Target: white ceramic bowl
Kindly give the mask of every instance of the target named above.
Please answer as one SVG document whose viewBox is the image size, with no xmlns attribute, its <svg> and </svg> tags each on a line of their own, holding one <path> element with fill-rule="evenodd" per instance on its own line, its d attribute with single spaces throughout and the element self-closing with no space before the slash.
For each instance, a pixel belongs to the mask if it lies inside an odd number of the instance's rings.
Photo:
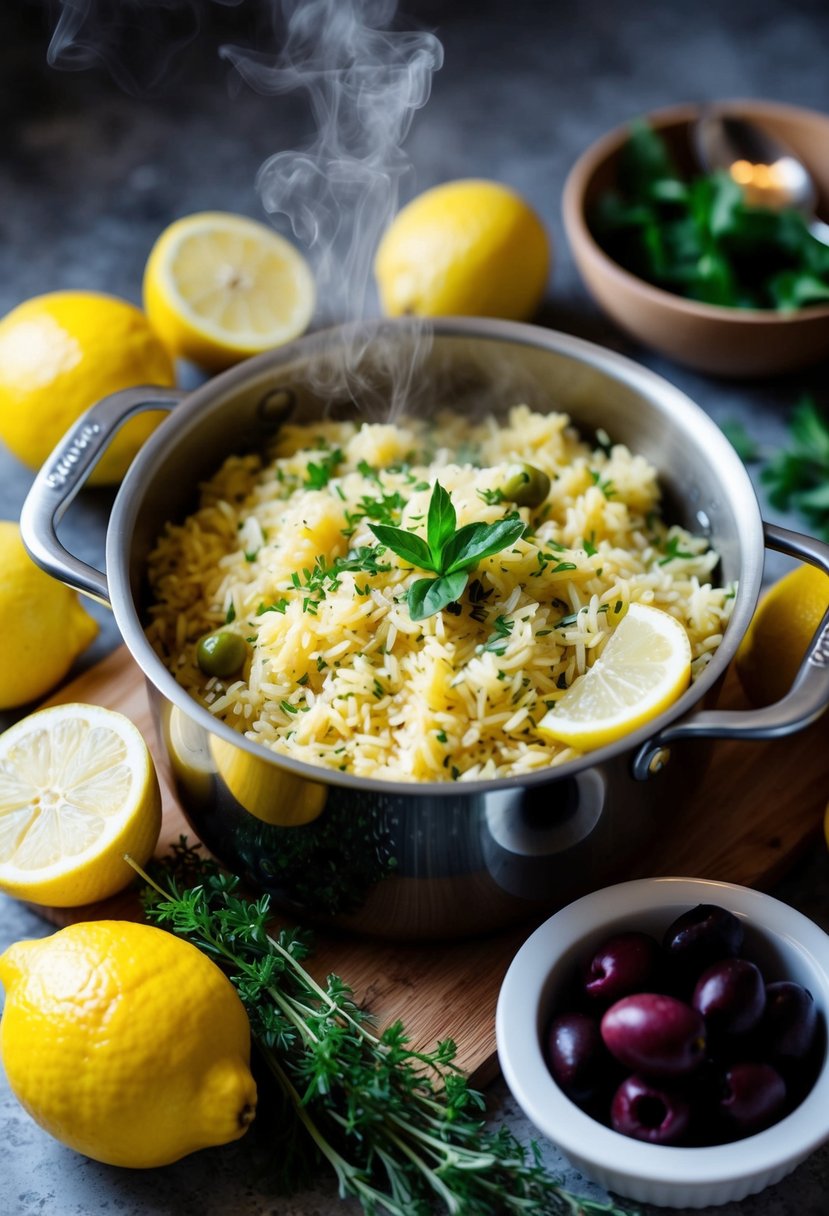
<svg viewBox="0 0 829 1216">
<path fill-rule="evenodd" d="M 707 1147 L 686 1148 L 651 1145 L 621 1135 L 591 1118 L 565 1096 L 548 1071 L 541 1042 L 559 991 L 571 977 L 574 965 L 592 953 L 609 934 L 635 928 L 658 937 L 679 914 L 701 903 L 722 905 L 744 921 L 746 953 L 756 960 L 768 981 L 789 978 L 809 988 L 826 1022 L 829 1005 L 829 936 L 810 920 L 786 904 L 752 889 L 709 880 L 666 877 L 634 881 L 604 888 L 575 901 L 547 920 L 525 943 L 512 962 L 501 989 L 496 1018 L 498 1053 L 504 1077 L 518 1104 L 542 1134 L 555 1143 L 578 1169 L 607 1189 L 634 1200 L 671 1207 L 694 1208 L 740 1200 L 780 1180 L 829 1137 L 829 1064 L 825 1056 L 815 1085 L 801 1105 L 774 1126 L 737 1142 Z"/>
</svg>

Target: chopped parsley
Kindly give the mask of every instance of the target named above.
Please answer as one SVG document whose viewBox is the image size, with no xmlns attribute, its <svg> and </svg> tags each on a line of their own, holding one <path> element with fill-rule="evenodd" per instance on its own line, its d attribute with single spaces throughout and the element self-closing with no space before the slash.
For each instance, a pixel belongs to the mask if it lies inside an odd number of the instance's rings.
<svg viewBox="0 0 829 1216">
<path fill-rule="evenodd" d="M 321 459 L 319 463 L 309 462 L 306 469 L 306 475 L 303 485 L 306 487 L 319 490 L 327 486 L 331 478 L 344 459 L 344 454 L 341 449 L 336 448 Z"/>
<path fill-rule="evenodd" d="M 678 538 L 674 536 L 667 540 L 663 551 L 665 555 L 658 560 L 657 564 L 661 566 L 666 564 L 675 559 L 689 559 L 696 556 L 694 553 L 683 550 L 679 547 L 680 543 Z"/>
<path fill-rule="evenodd" d="M 507 647 L 508 641 L 514 627 L 514 621 L 506 619 L 503 615 L 498 615 L 493 622 L 493 632 L 489 639 L 482 647 L 482 651 L 499 655 L 503 655 Z"/>
</svg>

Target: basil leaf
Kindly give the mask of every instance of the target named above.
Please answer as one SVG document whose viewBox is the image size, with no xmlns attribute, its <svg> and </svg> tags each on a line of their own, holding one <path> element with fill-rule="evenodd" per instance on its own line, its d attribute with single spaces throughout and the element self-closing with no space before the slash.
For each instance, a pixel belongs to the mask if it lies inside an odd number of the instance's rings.
<svg viewBox="0 0 829 1216">
<path fill-rule="evenodd" d="M 470 524 L 460 529 L 445 547 L 442 556 L 442 569 L 445 574 L 451 574 L 459 570 L 468 570 L 485 557 L 489 556 L 508 547 L 521 537 L 525 529 L 523 521 L 519 519 L 505 519 L 492 524 Z"/>
<path fill-rule="evenodd" d="M 434 564 L 433 568 L 437 570 L 442 568 L 441 553 L 444 545 L 455 532 L 456 524 L 456 511 L 446 490 L 436 481 L 432 491 L 427 515 L 427 537 Z"/>
<path fill-rule="evenodd" d="M 369 524 L 369 528 L 378 540 L 404 560 L 421 569 L 437 571 L 437 566 L 433 559 L 429 547 L 423 539 L 415 534 L 402 529 L 391 526 L 378 524 Z"/>
<path fill-rule="evenodd" d="M 433 579 L 419 579 L 410 587 L 407 598 L 407 604 L 410 616 L 413 621 L 422 620 L 434 614 L 459 598 L 467 584 L 468 576 L 466 572 L 459 571 Z"/>
</svg>

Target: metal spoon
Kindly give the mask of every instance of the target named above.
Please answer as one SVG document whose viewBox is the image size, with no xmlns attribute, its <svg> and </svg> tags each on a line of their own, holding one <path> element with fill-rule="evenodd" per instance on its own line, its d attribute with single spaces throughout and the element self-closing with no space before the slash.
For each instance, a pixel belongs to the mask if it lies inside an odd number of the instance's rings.
<svg viewBox="0 0 829 1216">
<path fill-rule="evenodd" d="M 711 112 L 703 114 L 693 126 L 693 140 L 698 161 L 706 171 L 724 170 L 743 187 L 746 199 L 750 204 L 778 210 L 790 208 L 800 211 L 806 219 L 810 234 L 823 243 L 829 245 L 829 226 L 815 216 L 818 195 L 815 184 L 807 168 L 787 146 L 749 120 L 730 115 Z"/>
</svg>

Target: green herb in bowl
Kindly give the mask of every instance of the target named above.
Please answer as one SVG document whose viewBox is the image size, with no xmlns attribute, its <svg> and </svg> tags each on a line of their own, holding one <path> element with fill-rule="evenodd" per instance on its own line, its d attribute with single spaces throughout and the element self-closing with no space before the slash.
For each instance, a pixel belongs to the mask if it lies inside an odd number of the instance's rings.
<svg viewBox="0 0 829 1216">
<path fill-rule="evenodd" d="M 633 274 L 665 290 L 703 303 L 745 309 L 765 309 L 790 312 L 812 304 L 829 302 L 829 248 L 810 234 L 803 216 L 792 210 L 775 211 L 746 204 L 742 187 L 723 171 L 684 178 L 676 167 L 666 143 L 646 122 L 632 123 L 629 137 L 620 154 L 617 186 L 600 195 L 588 219 L 594 236 L 608 255 Z"/>
</svg>

